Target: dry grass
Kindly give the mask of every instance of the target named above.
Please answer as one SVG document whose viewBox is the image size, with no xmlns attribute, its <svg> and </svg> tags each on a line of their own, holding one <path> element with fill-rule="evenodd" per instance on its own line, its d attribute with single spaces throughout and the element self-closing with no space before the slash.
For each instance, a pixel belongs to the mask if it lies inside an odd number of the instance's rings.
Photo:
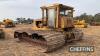
<svg viewBox="0 0 100 56">
<path fill-rule="evenodd" d="M 14 39 L 13 34 L 15 30 L 20 29 L 25 29 L 25 28 L 29 29 L 31 26 L 32 25 L 27 25 L 21 26 L 23 25 L 18 25 L 14 28 L 9 28 L 5 29 L 4 27 L 4 31 L 6 32 L 6 39 L 4 40 L 0 40 L 0 56 L 99 56 L 100 54 L 100 26 L 91 26 L 87 28 L 82 29 L 85 35 L 84 34 L 84 39 L 81 41 L 76 42 L 67 44 L 61 48 L 53 52 L 49 53 L 43 53 L 39 51 L 41 49 L 37 46 L 34 46 L 26 42 L 19 42 L 18 39 Z M 70 45 L 76 45 L 81 46 L 79 45 L 86 46 L 94 46 L 95 48 L 94 52 L 89 52 L 91 53 L 87 52 L 70 52 L 69 53 L 68 48 Z"/>
</svg>

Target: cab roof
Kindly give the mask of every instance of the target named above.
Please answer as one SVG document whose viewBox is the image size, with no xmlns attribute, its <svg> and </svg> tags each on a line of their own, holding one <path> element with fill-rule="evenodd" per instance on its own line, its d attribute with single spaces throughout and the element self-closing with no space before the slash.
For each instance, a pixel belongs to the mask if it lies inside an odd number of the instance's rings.
<svg viewBox="0 0 100 56">
<path fill-rule="evenodd" d="M 51 4 L 53 5 L 44 6 L 40 7 L 43 9 L 54 8 L 58 7 L 62 9 L 69 10 L 75 9 L 73 7 L 61 4 Z"/>
</svg>

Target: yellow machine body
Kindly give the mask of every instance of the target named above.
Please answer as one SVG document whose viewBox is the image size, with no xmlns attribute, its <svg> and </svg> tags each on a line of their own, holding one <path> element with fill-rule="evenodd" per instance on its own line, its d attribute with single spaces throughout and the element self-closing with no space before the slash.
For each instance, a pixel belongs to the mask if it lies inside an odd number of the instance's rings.
<svg viewBox="0 0 100 56">
<path fill-rule="evenodd" d="M 74 10 L 73 9 L 75 8 L 61 4 L 55 4 L 51 6 L 45 6 L 41 7 L 42 13 L 42 19 L 40 20 L 34 20 L 33 26 L 32 29 L 24 30 L 16 30 L 14 33 L 14 37 L 16 38 L 20 38 L 18 39 L 22 41 L 23 40 L 33 43 L 37 44 L 36 43 L 42 46 L 44 50 L 43 52 L 49 52 L 54 50 L 62 46 L 67 42 L 75 41 L 80 40 L 81 40 L 83 36 L 83 32 L 79 30 L 74 28 L 73 13 Z"/>
<path fill-rule="evenodd" d="M 40 19 L 35 20 L 33 21 L 33 25 L 32 30 L 49 30 L 49 28 L 47 26 L 43 26 L 42 24 L 42 20 Z"/>
<path fill-rule="evenodd" d="M 73 24 L 73 19 L 71 19 L 66 17 L 62 17 L 61 22 L 61 28 L 66 28 L 75 27 L 73 26 L 74 22 Z"/>
<path fill-rule="evenodd" d="M 15 26 L 13 22 L 13 20 L 8 19 L 4 19 L 6 20 L 3 20 L 2 25 L 5 27 L 14 27 Z"/>
<path fill-rule="evenodd" d="M 87 28 L 87 22 L 86 24 L 85 20 L 74 20 L 74 26 L 77 28 Z"/>
<path fill-rule="evenodd" d="M 39 28 L 40 29 L 41 28 L 41 30 L 44 26 L 44 28 L 55 29 L 63 29 L 74 28 L 73 15 L 73 10 L 74 12 L 73 7 L 66 6 L 61 4 L 54 4 L 54 5 L 46 7 L 45 6 L 41 7 L 42 11 L 42 20 L 39 20 L 35 21 L 34 25 L 35 23 L 35 25 L 40 24 L 37 26 L 42 26 L 40 27 L 38 27 L 34 26 L 33 29 L 35 28 Z M 42 21 L 39 23 L 37 22 Z"/>
</svg>

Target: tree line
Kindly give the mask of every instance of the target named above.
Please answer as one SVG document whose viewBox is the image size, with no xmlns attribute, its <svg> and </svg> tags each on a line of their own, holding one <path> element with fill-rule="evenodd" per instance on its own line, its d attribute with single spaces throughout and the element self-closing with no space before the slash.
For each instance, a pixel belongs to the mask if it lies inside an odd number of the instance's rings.
<svg viewBox="0 0 100 56">
<path fill-rule="evenodd" d="M 86 23 L 99 22 L 100 22 L 100 13 L 95 14 L 94 16 L 92 15 L 87 15 L 87 13 L 84 13 L 79 16 L 74 17 L 75 20 L 85 20 L 86 22 Z M 33 23 L 33 19 L 29 18 L 28 19 L 24 18 L 17 18 L 16 21 L 17 19 L 17 23 L 22 23 L 20 24 L 26 23 L 30 24 Z"/>
<path fill-rule="evenodd" d="M 94 16 L 92 15 L 88 15 L 85 13 L 84 13 L 79 16 L 74 17 L 74 19 L 79 20 L 84 20 L 88 23 L 96 22 L 100 22 L 100 13 L 95 14 Z"/>
<path fill-rule="evenodd" d="M 28 19 L 24 18 L 18 18 L 16 19 L 18 24 L 29 24 L 33 23 L 33 19 L 29 18 Z"/>
</svg>

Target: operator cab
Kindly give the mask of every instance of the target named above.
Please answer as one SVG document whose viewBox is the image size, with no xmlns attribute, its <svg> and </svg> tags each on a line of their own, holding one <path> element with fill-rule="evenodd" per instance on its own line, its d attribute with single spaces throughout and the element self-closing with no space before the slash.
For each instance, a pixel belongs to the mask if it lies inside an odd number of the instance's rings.
<svg viewBox="0 0 100 56">
<path fill-rule="evenodd" d="M 74 28 L 73 15 L 73 10 L 74 12 L 73 7 L 66 6 L 62 4 L 52 4 L 54 5 L 46 6 L 41 7 L 42 11 L 42 20 L 43 24 L 49 27 L 50 28 Z M 45 20 L 45 21 L 44 22 L 44 20 Z"/>
</svg>

